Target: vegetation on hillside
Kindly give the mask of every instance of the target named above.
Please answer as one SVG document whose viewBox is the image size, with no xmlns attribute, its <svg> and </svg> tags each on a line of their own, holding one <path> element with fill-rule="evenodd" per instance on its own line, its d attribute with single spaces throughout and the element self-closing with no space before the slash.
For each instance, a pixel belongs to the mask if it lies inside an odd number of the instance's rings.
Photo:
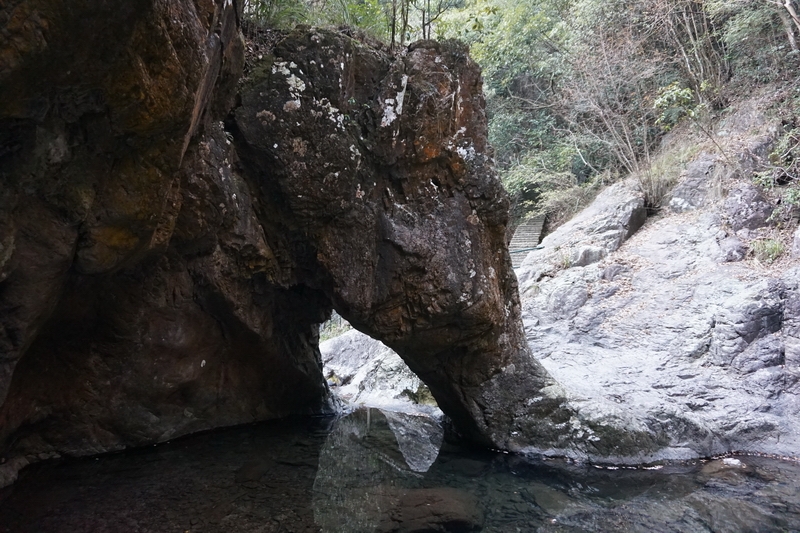
<svg viewBox="0 0 800 533">
<path fill-rule="evenodd" d="M 393 46 L 424 38 L 459 38 L 470 44 L 473 57 L 483 66 L 492 145 L 504 184 L 514 198 L 514 216 L 517 220 L 535 212 L 547 212 L 553 224 L 565 219 L 591 199 L 601 185 L 622 175 L 638 176 L 650 207 L 657 209 L 676 174 L 655 156 L 664 135 L 677 126 L 691 128 L 721 150 L 712 133 L 711 122 L 731 101 L 752 91 L 754 86 L 795 81 L 800 70 L 800 0 L 428 0 L 246 0 L 245 15 L 269 26 L 287 26 L 298 22 L 356 26 Z M 797 109 L 789 111 L 776 151 L 769 157 L 773 168 L 757 176 L 766 186 L 785 187 L 783 205 L 800 206 L 800 188 L 796 187 L 800 154 L 800 127 Z M 800 92 L 795 88 L 794 105 L 800 102 Z"/>
</svg>

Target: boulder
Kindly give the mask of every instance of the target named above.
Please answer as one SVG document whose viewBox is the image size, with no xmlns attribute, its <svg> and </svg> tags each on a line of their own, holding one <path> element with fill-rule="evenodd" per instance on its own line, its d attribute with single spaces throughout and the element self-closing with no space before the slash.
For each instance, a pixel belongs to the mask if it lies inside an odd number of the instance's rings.
<svg viewBox="0 0 800 533">
<path fill-rule="evenodd" d="M 541 249 L 530 252 L 524 261 L 518 275 L 521 281 L 525 281 L 529 275 L 538 278 L 552 274 L 563 268 L 585 266 L 598 262 L 617 249 L 646 222 L 647 214 L 644 195 L 635 180 L 626 180 L 614 184 L 603 190 L 590 205 L 567 222 L 556 232 L 550 234 L 542 240 Z"/>
<path fill-rule="evenodd" d="M 338 313 L 359 330 L 383 342 L 401 356 L 411 370 L 427 384 L 437 402 L 464 436 L 489 446 L 518 449 L 517 442 L 535 441 L 545 448 L 564 438 L 563 419 L 569 417 L 555 383 L 529 353 L 520 325 L 517 287 L 505 241 L 508 199 L 492 166 L 479 70 L 461 43 L 424 41 L 410 45 L 404 54 L 392 55 L 380 47 L 341 33 L 305 28 L 291 33 L 255 66 L 241 93 L 241 105 L 235 111 L 235 141 L 244 170 L 255 190 L 262 191 L 261 221 L 271 235 L 279 235 L 294 255 L 303 284 L 326 293 Z"/>
<path fill-rule="evenodd" d="M 466 437 L 494 447 L 512 447 L 511 439 L 553 441 L 563 438 L 564 401 L 547 372 L 531 357 L 522 331 L 516 281 L 505 245 L 508 199 L 492 167 L 479 69 L 462 44 L 421 41 L 396 54 L 375 43 L 340 32 L 299 28 L 243 73 L 244 51 L 235 2 L 126 2 L 112 6 L 96 0 L 77 7 L 62 0 L 25 0 L 4 6 L 0 63 L 0 160 L 4 185 L 0 197 L 0 375 L 0 483 L 10 481 L 19 465 L 45 457 L 94 453 L 167 440 L 194 431 L 296 414 L 332 412 L 333 406 L 321 369 L 317 328 L 334 307 L 357 328 L 382 340 L 405 359 Z M 517 427 L 516 419 L 543 421 Z"/>
<path fill-rule="evenodd" d="M 749 183 L 740 183 L 730 191 L 724 205 L 725 213 L 733 231 L 746 230 L 754 230 L 769 225 L 769 220 L 773 212 L 774 207 L 757 187 Z"/>
<path fill-rule="evenodd" d="M 734 262 L 743 260 L 747 254 L 748 249 L 742 241 L 742 240 L 735 236 L 725 236 L 717 242 L 720 250 L 720 259 L 724 262 Z"/>
</svg>

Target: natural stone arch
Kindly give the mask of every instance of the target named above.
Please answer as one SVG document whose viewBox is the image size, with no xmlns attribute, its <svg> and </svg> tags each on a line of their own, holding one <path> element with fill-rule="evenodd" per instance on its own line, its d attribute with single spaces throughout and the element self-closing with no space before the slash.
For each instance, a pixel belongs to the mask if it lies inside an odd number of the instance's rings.
<svg viewBox="0 0 800 533">
<path fill-rule="evenodd" d="M 295 269 L 312 273 L 305 282 L 327 294 L 336 310 L 357 328 L 392 347 L 429 386 L 441 407 L 467 437 L 491 446 L 516 449 L 555 446 L 571 432 L 571 414 L 552 379 L 530 355 L 521 327 L 517 287 L 506 246 L 508 200 L 495 174 L 486 137 L 486 125 L 479 68 L 469 59 L 466 48 L 456 43 L 418 42 L 396 56 L 341 33 L 304 29 L 291 34 L 257 65 L 242 92 L 242 104 L 236 111 L 236 144 L 243 161 L 244 173 L 271 203 L 261 211 L 262 223 L 308 252 L 296 258 Z"/>
</svg>

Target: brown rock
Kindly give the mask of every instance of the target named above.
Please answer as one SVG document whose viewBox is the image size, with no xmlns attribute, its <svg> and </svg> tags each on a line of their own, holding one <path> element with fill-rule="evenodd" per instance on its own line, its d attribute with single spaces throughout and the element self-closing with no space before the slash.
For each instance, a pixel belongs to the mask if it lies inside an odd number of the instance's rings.
<svg viewBox="0 0 800 533">
<path fill-rule="evenodd" d="M 491 166 L 479 71 L 461 44 L 418 42 L 400 56 L 340 33 L 301 29 L 290 35 L 250 73 L 234 115 L 228 117 L 243 64 L 243 47 L 232 2 L 134 0 L 112 5 L 96 0 L 77 7 L 62 0 L 21 0 L 2 7 L 4 45 L 0 53 L 0 229 L 0 455 L 10 458 L 92 453 L 161 441 L 207 428 L 330 409 L 317 346 L 317 328 L 334 306 L 356 326 L 392 346 L 430 387 L 436 399 L 465 435 L 486 444 L 517 449 L 535 440 L 548 447 L 560 440 L 569 414 L 544 369 L 530 357 L 521 328 L 516 283 L 505 246 L 508 200 Z"/>
<path fill-rule="evenodd" d="M 457 489 L 443 488 L 421 489 L 411 490 L 400 497 L 397 506 L 390 512 L 389 517 L 380 524 L 379 530 L 383 532 L 411 533 L 432 532 L 462 532 L 477 531 L 481 529 L 484 521 L 484 517 L 479 503 L 476 497 L 466 492 Z"/>
<path fill-rule="evenodd" d="M 9 40 L 0 52 L 0 279 L 0 456 L 11 458 L 0 473 L 0 485 L 9 481 L 22 461 L 13 458 L 92 453 L 165 440 L 203 429 L 326 409 L 327 391 L 319 369 L 316 324 L 324 319 L 329 305 L 324 296 L 293 284 L 273 252 L 255 215 L 251 190 L 231 166 L 236 156 L 219 120 L 229 111 L 243 64 L 242 40 L 232 2 L 135 1 L 112 5 L 97 1 L 79 6 L 57 0 L 27 0 L 3 6 L 0 33 Z"/>
<path fill-rule="evenodd" d="M 439 404 L 467 437 L 495 446 L 508 448 L 516 417 L 551 418 L 559 424 L 570 417 L 557 396 L 540 397 L 538 392 L 554 382 L 530 356 L 521 328 L 517 288 L 505 242 L 508 200 L 493 168 L 486 140 L 486 122 L 479 69 L 461 44 L 424 41 L 411 45 L 405 55 L 395 56 L 361 41 L 336 32 L 301 29 L 287 36 L 256 68 L 241 96 L 243 104 L 236 110 L 237 142 L 244 170 L 271 206 L 260 211 L 262 224 L 291 241 L 300 271 L 313 272 L 304 282 L 327 293 L 338 312 L 357 328 L 389 345 L 427 383 Z M 562 431 L 547 424 L 530 424 L 537 438 L 558 439 Z"/>
</svg>

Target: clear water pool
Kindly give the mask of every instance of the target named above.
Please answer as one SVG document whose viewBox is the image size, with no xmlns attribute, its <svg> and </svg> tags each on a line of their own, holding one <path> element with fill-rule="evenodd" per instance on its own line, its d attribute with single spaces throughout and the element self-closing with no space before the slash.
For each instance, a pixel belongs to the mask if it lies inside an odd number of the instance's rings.
<svg viewBox="0 0 800 533">
<path fill-rule="evenodd" d="M 16 484 L 0 491 L 0 532 L 346 532 L 411 532 L 448 531 L 521 532 L 635 531 L 648 532 L 739 532 L 800 531 L 800 464 L 767 458 L 735 457 L 651 469 L 601 468 L 558 461 L 533 460 L 506 454 L 471 450 L 443 442 L 441 429 L 435 419 L 374 410 L 361 410 L 341 419 L 307 419 L 268 423 L 212 432 L 149 448 L 100 457 L 43 463 L 24 470 Z"/>
</svg>

